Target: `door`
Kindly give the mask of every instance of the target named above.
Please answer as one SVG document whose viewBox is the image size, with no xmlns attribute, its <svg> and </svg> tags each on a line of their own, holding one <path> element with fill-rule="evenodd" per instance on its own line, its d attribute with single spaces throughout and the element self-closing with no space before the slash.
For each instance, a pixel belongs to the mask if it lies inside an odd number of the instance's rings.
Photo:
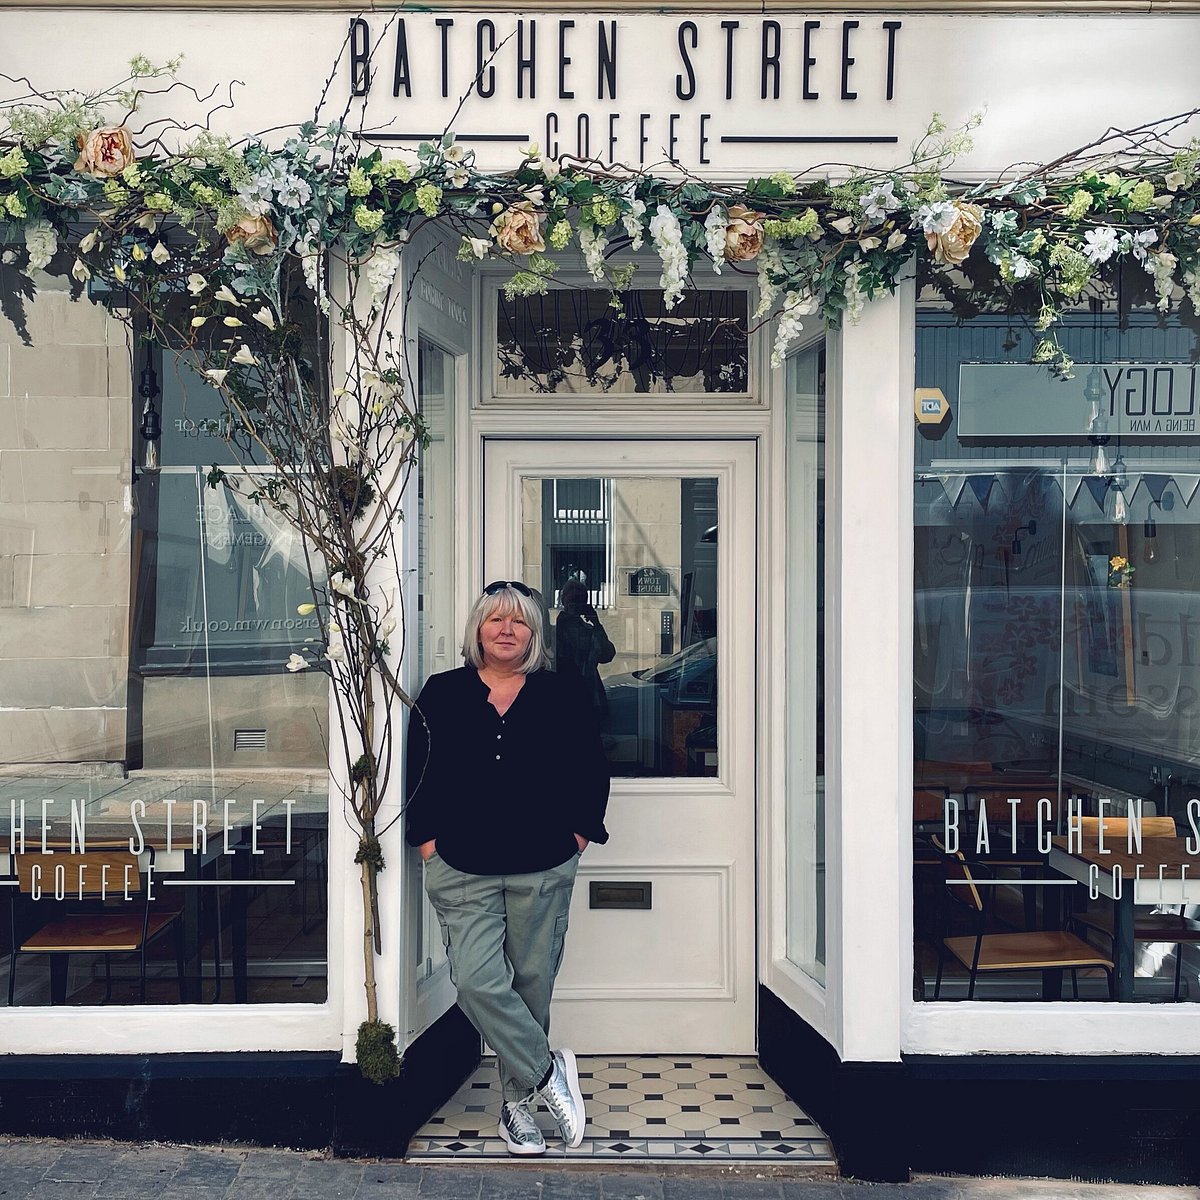
<svg viewBox="0 0 1200 1200">
<path fill-rule="evenodd" d="M 755 1043 L 754 873 L 756 521 L 755 444 L 750 441 L 493 440 L 485 441 L 483 504 L 483 579 L 519 578 L 544 596 L 557 669 L 578 671 L 590 682 L 613 774 L 606 846 L 590 846 L 581 860 L 565 957 L 554 996 L 552 1041 L 586 1053 L 751 1053 Z"/>
</svg>

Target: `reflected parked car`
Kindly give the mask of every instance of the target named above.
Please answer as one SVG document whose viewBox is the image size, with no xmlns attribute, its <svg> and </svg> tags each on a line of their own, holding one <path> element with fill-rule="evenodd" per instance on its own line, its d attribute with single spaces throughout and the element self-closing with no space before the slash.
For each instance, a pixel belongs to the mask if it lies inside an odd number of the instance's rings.
<svg viewBox="0 0 1200 1200">
<path fill-rule="evenodd" d="M 671 756 L 686 749 L 675 733 L 674 713 L 700 714 L 699 724 L 715 726 L 717 683 L 717 638 L 709 636 L 646 668 L 609 677 L 603 680 L 608 710 L 604 727 L 606 748 L 616 774 L 673 774 Z M 697 718 L 690 716 L 684 736 L 697 728 Z"/>
</svg>

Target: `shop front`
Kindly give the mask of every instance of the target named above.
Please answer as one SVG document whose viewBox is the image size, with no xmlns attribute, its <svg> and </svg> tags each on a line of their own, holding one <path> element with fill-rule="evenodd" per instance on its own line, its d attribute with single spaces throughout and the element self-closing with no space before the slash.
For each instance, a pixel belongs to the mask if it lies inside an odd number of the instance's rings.
<svg viewBox="0 0 1200 1200">
<path fill-rule="evenodd" d="M 396 346 L 423 436 L 411 470 L 395 482 L 394 555 L 370 576 L 401 621 L 388 649 L 399 689 L 457 665 L 465 614 L 488 580 L 517 579 L 543 596 L 549 640 L 566 663 L 594 612 L 605 644 L 585 662 L 613 778 L 608 842 L 582 858 L 551 1039 L 596 1057 L 721 1056 L 755 1063 L 828 1134 L 843 1172 L 882 1180 L 925 1169 L 1194 1181 L 1200 933 L 1188 867 L 1200 848 L 1195 596 L 1197 263 L 1156 289 L 1152 243 L 1099 261 L 1056 322 L 1055 362 L 1038 361 L 1043 312 L 981 302 L 990 282 L 916 254 L 888 287 L 798 316 L 758 252 L 716 254 L 698 219 L 691 270 L 671 302 L 662 230 L 579 192 L 561 211 L 568 233 L 536 286 L 518 286 L 489 226 L 502 173 L 541 162 L 524 212 L 545 204 L 560 167 L 661 177 L 672 192 L 828 176 L 820 220 L 855 228 L 863 256 L 882 249 L 854 170 L 921 172 L 909 153 L 937 113 L 973 128 L 942 173 L 953 189 L 1007 178 L 1008 163 L 1050 162 L 1100 137 L 1188 111 L 1200 12 L 1184 3 L 1161 15 L 1100 3 L 1078 13 L 898 4 L 801 11 L 374 11 L 6 7 L 6 73 L 43 89 L 109 87 L 133 52 L 160 63 L 185 50 L 188 85 L 146 100 L 144 122 L 204 120 L 218 133 L 276 129 L 343 118 L 359 150 L 421 171 L 420 145 L 478 190 L 473 238 L 434 219 L 443 195 L 414 198 L 379 336 Z M 374 999 L 364 1001 L 362 849 L 346 804 L 363 777 L 329 684 L 340 658 L 314 595 L 342 595 L 350 564 L 314 558 L 309 543 L 254 490 L 218 486 L 225 471 L 270 487 L 273 445 L 239 446 L 229 424 L 227 370 L 208 371 L 62 251 L 36 270 L 11 207 L 0 289 L 0 809 L 8 820 L 0 1110 L 6 1131 L 274 1142 L 397 1155 L 487 1052 L 459 1011 L 417 852 L 404 845 L 401 770 L 381 789 Z M 356 373 L 357 343 L 295 268 L 294 342 Z M 369 1002 L 395 1032 L 402 1072 L 378 1087 L 354 1065 Z M 1194 127 L 1175 117 L 1179 180 L 1156 183 L 1164 213 L 1195 185 Z M 70 924 L 120 891 L 126 940 Z M 249 290 L 225 300 L 231 355 L 254 320 Z M 118 206 L 139 186 L 123 173 L 105 194 Z M 405 708 L 388 712 L 401 761 Z M 337 410 L 335 377 L 311 385 Z"/>
</svg>

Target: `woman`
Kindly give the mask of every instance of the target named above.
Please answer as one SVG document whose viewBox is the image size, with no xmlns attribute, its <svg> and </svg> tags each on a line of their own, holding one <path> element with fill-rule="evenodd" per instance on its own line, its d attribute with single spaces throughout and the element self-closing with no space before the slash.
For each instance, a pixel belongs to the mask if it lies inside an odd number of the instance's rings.
<svg viewBox="0 0 1200 1200">
<path fill-rule="evenodd" d="M 529 1106 L 540 1095 L 568 1147 L 581 1144 L 586 1121 L 574 1054 L 566 1049 L 551 1052 L 547 1039 L 552 988 L 561 960 L 578 857 L 591 841 L 607 842 L 604 818 L 610 780 L 593 707 L 580 681 L 547 670 L 546 621 L 539 601 L 524 583 L 501 581 L 489 585 L 472 609 L 463 638 L 464 667 L 431 676 L 422 689 L 410 718 L 407 763 L 407 839 L 426 860 L 426 890 L 438 915 L 461 1008 L 496 1053 L 504 1096 L 498 1133 L 514 1155 L 542 1154 L 546 1145 Z"/>
</svg>

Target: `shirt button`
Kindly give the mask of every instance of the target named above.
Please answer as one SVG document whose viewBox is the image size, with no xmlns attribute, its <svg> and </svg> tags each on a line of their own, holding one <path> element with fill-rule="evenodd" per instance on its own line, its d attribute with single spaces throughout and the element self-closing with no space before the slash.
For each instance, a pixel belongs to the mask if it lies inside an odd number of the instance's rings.
<svg viewBox="0 0 1200 1200">
<path fill-rule="evenodd" d="M 498 754 L 494 757 L 496 761 L 500 761 L 502 756 Z"/>
<path fill-rule="evenodd" d="M 502 734 L 497 734 L 496 737 L 497 741 L 502 739 Z"/>
</svg>

